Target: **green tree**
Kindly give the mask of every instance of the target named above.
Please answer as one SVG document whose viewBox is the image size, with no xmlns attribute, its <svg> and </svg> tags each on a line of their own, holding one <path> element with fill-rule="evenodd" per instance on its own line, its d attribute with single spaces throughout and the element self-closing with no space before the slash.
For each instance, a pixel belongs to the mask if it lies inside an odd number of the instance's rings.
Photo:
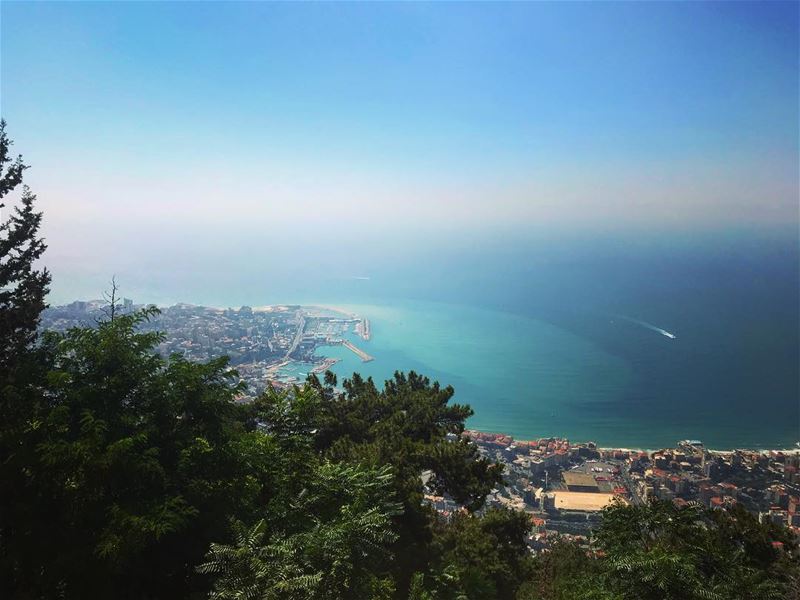
<svg viewBox="0 0 800 600">
<path fill-rule="evenodd" d="M 586 550 L 568 542 L 557 543 L 551 551 L 536 557 L 531 579 L 523 585 L 519 595 L 521 600 L 758 600 L 762 599 L 793 600 L 797 598 L 799 577 L 797 549 L 786 530 L 759 523 L 742 508 L 731 511 L 708 510 L 700 506 L 678 508 L 668 502 L 655 502 L 644 506 L 613 505 L 605 509 L 601 523 L 594 535 L 591 558 Z M 784 542 L 783 550 L 776 549 L 772 543 Z"/>
<path fill-rule="evenodd" d="M 217 576 L 211 598 L 222 600 L 245 598 L 264 599 L 314 599 L 389 598 L 393 590 L 391 579 L 375 576 L 374 563 L 390 559 L 388 548 L 396 536 L 391 529 L 391 517 L 399 511 L 399 504 L 392 502 L 391 475 L 388 468 L 377 470 L 348 465 L 325 462 L 318 465 L 312 476 L 313 484 L 303 489 L 290 509 L 303 517 L 293 520 L 298 527 L 286 527 L 285 523 L 276 522 L 271 525 L 264 518 L 249 530 L 240 526 L 235 545 L 212 544 L 205 563 L 199 566 L 199 571 Z"/>
<path fill-rule="evenodd" d="M 25 429 L 16 454 L 18 492 L 4 514 L 2 534 L 4 582 L 15 596 L 98 597 L 114 593 L 115 597 L 180 596 L 192 588 L 192 565 L 198 564 L 211 540 L 226 539 L 230 515 L 255 518 L 254 507 L 273 471 L 253 469 L 252 465 L 274 464 L 278 448 L 253 438 L 256 434 L 246 430 L 243 410 L 233 402 L 239 387 L 224 358 L 205 364 L 190 363 L 175 355 L 167 362 L 152 351 L 160 335 L 137 332 L 137 326 L 153 312 L 117 316 L 93 329 L 73 329 L 64 334 L 47 333 L 43 344 L 48 370 L 41 397 L 29 406 Z"/>
<path fill-rule="evenodd" d="M 27 168 L 20 155 L 12 159 L 10 146 L 14 143 L 7 137 L 5 120 L 0 120 L 0 210 L 6 206 L 5 201 L 19 186 L 23 186 L 21 196 L 10 215 L 0 223 L 0 340 L 4 340 L 0 346 L 0 385 L 8 384 L 9 370 L 30 348 L 35 338 L 41 312 L 45 307 L 45 299 L 50 281 L 50 276 L 46 269 L 37 270 L 34 265 L 47 247 L 38 235 L 43 215 L 34 208 L 36 198 L 27 186 L 23 185 L 23 173 Z"/>
<path fill-rule="evenodd" d="M 607 508 L 595 537 L 596 547 L 604 552 L 603 562 L 607 586 L 625 598 L 662 600 L 719 599 L 741 599 L 782 598 L 787 591 L 789 572 L 781 562 L 781 552 L 773 548 L 769 527 L 763 526 L 743 510 L 734 512 L 710 511 L 699 506 L 678 508 L 669 502 L 656 502 L 642 507 L 617 505 Z"/>
<path fill-rule="evenodd" d="M 7 134 L 5 121 L 0 119 L 0 214 L 10 199 L 13 203 L 8 215 L 0 224 L 0 413 L 2 417 L 0 424 L 0 584 L 11 580 L 12 573 L 23 561 L 12 549 L 11 539 L 35 524 L 38 515 L 28 509 L 28 490 L 30 447 L 25 444 L 29 431 L 38 423 L 32 416 L 41 405 L 44 376 L 40 354 L 35 351 L 34 345 L 40 314 L 44 307 L 50 276 L 45 269 L 37 270 L 34 265 L 46 248 L 39 234 L 42 215 L 35 210 L 35 197 L 23 182 L 23 175 L 26 168 L 21 156 L 11 157 L 12 143 Z M 12 195 L 22 186 L 20 197 L 12 199 Z"/>
<path fill-rule="evenodd" d="M 426 570 L 432 557 L 433 529 L 437 518 L 434 511 L 423 502 L 423 472 L 431 474 L 428 484 L 439 493 L 446 493 L 470 511 L 480 509 L 487 493 L 502 480 L 502 466 L 480 457 L 474 444 L 462 436 L 466 419 L 473 414 L 468 406 L 451 403 L 454 392 L 451 386 L 443 387 L 412 371 L 407 374 L 397 372 L 379 391 L 371 379 L 364 379 L 357 374 L 343 382 L 344 393 L 335 393 L 333 377 L 327 377 L 324 386 L 313 376 L 309 384 L 324 399 L 313 421 L 315 444 L 319 451 L 333 460 L 350 461 L 376 466 L 392 466 L 395 493 L 404 510 L 394 519 L 398 537 L 393 548 L 396 557 L 391 570 L 398 587 L 397 597 L 407 598 L 413 573 Z"/>
<path fill-rule="evenodd" d="M 572 541 L 561 538 L 550 539 L 550 546 L 548 550 L 537 555 L 532 561 L 530 578 L 521 585 L 517 595 L 518 600 L 619 600 L 619 596 L 605 590 L 599 579 L 601 562 L 590 557 L 587 549 Z"/>
<path fill-rule="evenodd" d="M 532 561 L 526 540 L 531 527 L 530 517 L 522 512 L 503 509 L 489 509 L 482 515 L 456 513 L 449 522 L 440 519 L 435 526 L 431 553 L 434 557 L 422 582 L 418 579 L 415 585 L 420 590 L 424 589 L 434 598 L 445 600 L 485 600 L 513 598 L 520 586 L 530 575 Z"/>
</svg>

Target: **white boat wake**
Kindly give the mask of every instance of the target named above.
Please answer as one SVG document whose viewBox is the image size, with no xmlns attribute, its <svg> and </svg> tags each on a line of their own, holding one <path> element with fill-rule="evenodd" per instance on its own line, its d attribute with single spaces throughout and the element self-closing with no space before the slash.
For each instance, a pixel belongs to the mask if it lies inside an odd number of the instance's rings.
<svg viewBox="0 0 800 600">
<path fill-rule="evenodd" d="M 672 339 L 676 339 L 676 335 L 666 330 L 644 321 L 636 319 L 622 315 L 615 315 L 621 319 L 641 326 L 650 330 L 658 333 L 668 338 Z"/>
</svg>

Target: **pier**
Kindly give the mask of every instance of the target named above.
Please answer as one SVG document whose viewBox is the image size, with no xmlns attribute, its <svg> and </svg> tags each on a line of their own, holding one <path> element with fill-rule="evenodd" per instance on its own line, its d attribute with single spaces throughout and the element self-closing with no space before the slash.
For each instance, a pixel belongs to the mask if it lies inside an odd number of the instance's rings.
<svg viewBox="0 0 800 600">
<path fill-rule="evenodd" d="M 356 332 L 360 337 L 366 341 L 370 341 L 371 337 L 370 323 L 368 319 L 363 318 L 356 324 L 355 328 Z"/>
<path fill-rule="evenodd" d="M 349 349 L 354 353 L 364 362 L 369 362 L 375 359 L 368 354 L 358 348 L 350 342 L 346 340 L 342 340 L 342 345 Z"/>
<path fill-rule="evenodd" d="M 325 358 L 322 362 L 311 369 L 311 373 L 316 374 L 322 373 L 330 369 L 335 364 L 341 360 L 339 359 L 329 358 Z"/>
</svg>

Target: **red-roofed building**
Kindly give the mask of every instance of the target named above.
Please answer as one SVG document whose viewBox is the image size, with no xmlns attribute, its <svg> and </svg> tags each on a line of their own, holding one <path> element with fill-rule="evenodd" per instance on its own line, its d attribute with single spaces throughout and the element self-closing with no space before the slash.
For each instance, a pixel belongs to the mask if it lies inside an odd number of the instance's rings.
<svg viewBox="0 0 800 600">
<path fill-rule="evenodd" d="M 653 467 L 652 472 L 653 477 L 660 479 L 665 479 L 667 476 L 667 472 L 659 468 L 654 468 Z"/>
<path fill-rule="evenodd" d="M 737 498 L 739 490 L 737 486 L 731 483 L 724 482 L 726 483 L 720 483 L 719 487 L 722 491 L 724 495 L 729 496 L 733 498 Z"/>
<path fill-rule="evenodd" d="M 540 518 L 536 517 L 532 517 L 531 519 L 533 526 L 533 532 L 542 534 L 546 534 L 546 523 L 545 519 Z"/>
</svg>

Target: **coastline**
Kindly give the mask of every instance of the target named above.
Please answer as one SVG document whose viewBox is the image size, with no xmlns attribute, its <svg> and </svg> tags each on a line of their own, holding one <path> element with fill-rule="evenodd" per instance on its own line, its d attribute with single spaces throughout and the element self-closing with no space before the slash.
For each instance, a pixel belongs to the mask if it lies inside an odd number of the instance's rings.
<svg viewBox="0 0 800 600">
<path fill-rule="evenodd" d="M 501 432 L 491 431 L 485 431 L 481 429 L 469 428 L 464 430 L 464 434 L 469 436 L 471 432 L 478 433 L 489 436 L 495 436 L 502 439 L 510 440 L 510 444 L 516 443 L 523 444 L 529 444 L 543 440 L 565 441 L 575 446 L 595 445 L 593 441 L 573 441 L 568 438 L 559 436 L 543 436 L 537 439 L 526 439 L 516 438 L 512 436 Z M 718 449 L 703 446 L 705 450 L 711 453 L 722 454 L 732 454 L 737 451 L 753 453 L 758 453 L 766 455 L 773 454 L 795 454 L 800 455 L 800 447 L 792 448 L 762 448 L 758 449 L 743 447 L 739 447 L 731 449 Z M 594 446 L 598 451 L 618 451 L 628 453 L 649 453 L 658 452 L 665 449 L 664 447 L 654 448 L 640 448 L 605 446 Z"/>
<path fill-rule="evenodd" d="M 482 415 L 492 415 L 492 407 L 479 398 L 492 398 L 492 391 L 505 384 L 497 377 L 492 383 L 493 387 L 478 395 L 469 387 L 473 380 L 465 377 L 480 375 L 475 368 L 466 376 L 459 370 L 475 356 L 461 353 L 461 335 L 453 336 L 454 327 L 466 322 L 465 317 L 446 304 L 443 315 L 424 304 L 424 320 L 412 311 L 403 312 L 401 307 L 388 319 L 379 305 L 347 305 L 318 303 L 302 304 L 282 303 L 254 306 L 252 312 L 271 314 L 300 311 L 310 317 L 325 317 L 368 321 L 364 315 L 369 314 L 376 318 L 383 333 L 374 349 L 363 355 L 350 350 L 351 355 L 322 347 L 312 361 L 303 361 L 292 366 L 296 361 L 281 360 L 265 367 L 266 378 L 290 381 L 300 385 L 308 372 L 320 373 L 330 368 L 341 378 L 351 376 L 353 372 L 365 373 L 378 381 L 391 374 L 384 373 L 390 364 L 404 370 L 412 368 L 430 376 L 432 380 L 451 381 L 458 391 L 455 401 L 471 404 L 477 415 L 472 424 L 467 422 L 470 429 L 487 433 L 511 431 L 502 435 L 521 441 L 531 436 L 532 431 L 544 439 L 554 437 L 551 432 L 563 432 L 577 440 L 590 440 L 596 435 L 604 438 L 598 448 L 640 452 L 652 452 L 673 444 L 668 431 L 652 437 L 647 434 L 654 432 L 647 428 L 632 428 L 626 431 L 587 427 L 583 421 L 574 421 L 573 413 L 558 411 L 558 419 L 553 419 L 556 411 L 541 415 L 529 429 L 528 410 L 537 410 L 539 399 L 532 397 L 524 407 L 518 407 L 518 419 L 494 419 L 495 423 L 480 424 Z M 720 453 L 730 453 L 739 450 L 761 453 L 797 454 L 800 450 L 792 444 L 798 438 L 782 435 L 772 442 L 760 443 L 758 435 L 739 436 L 733 435 L 714 440 L 714 429 L 696 428 L 697 437 L 713 439 L 706 449 Z M 415 356 L 411 362 L 404 353 L 412 344 L 425 340 L 425 347 L 438 344 L 450 351 L 443 360 L 437 355 Z M 215 314 L 236 309 L 181 302 L 170 306 L 198 308 Z M 488 334 L 483 328 L 471 337 L 481 341 Z M 374 358 L 377 364 L 355 363 L 353 359 L 361 361 Z M 356 330 L 355 335 L 366 341 L 368 337 Z M 502 322 L 507 325 L 515 325 L 519 319 L 514 318 L 514 322 Z M 101 304 L 98 299 L 85 304 Z M 360 345 L 358 339 L 351 337 L 356 346 Z M 469 308 L 471 312 L 486 310 Z M 422 322 L 423 331 L 416 324 Z M 535 362 L 536 356 L 527 361 Z M 743 444 L 736 437 L 743 437 Z M 607 365 L 602 365 L 605 374 Z"/>
</svg>

